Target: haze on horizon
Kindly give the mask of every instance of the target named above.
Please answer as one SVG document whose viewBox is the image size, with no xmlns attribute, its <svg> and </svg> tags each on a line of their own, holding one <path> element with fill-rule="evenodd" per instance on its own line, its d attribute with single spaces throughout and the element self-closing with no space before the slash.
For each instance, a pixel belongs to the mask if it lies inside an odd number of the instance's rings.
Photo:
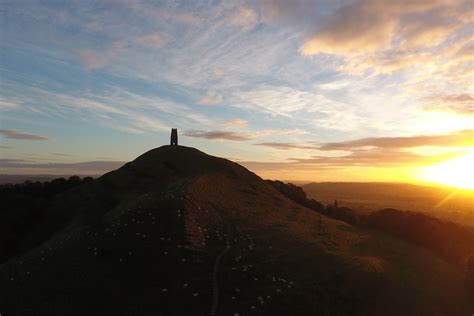
<svg viewBox="0 0 474 316">
<path fill-rule="evenodd" d="M 474 117 L 473 68 L 473 1 L 440 0 L 396 1 L 370 0 L 348 1 L 310 0 L 210 1 L 76 0 L 60 2 L 31 1 L 2 1 L 0 43 L 2 54 L 0 61 L 0 174 L 99 174 L 114 169 L 150 149 L 168 143 L 171 126 L 179 128 L 181 144 L 236 161 L 265 178 L 311 181 L 390 181 L 413 182 L 431 181 L 474 189 L 474 173 L 469 166 L 474 157 L 473 130 Z"/>
</svg>

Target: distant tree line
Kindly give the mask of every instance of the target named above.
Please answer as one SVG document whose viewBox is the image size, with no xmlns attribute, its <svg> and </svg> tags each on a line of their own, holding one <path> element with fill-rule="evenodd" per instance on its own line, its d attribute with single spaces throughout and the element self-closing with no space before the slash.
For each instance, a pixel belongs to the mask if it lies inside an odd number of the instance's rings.
<svg viewBox="0 0 474 316">
<path fill-rule="evenodd" d="M 80 178 L 79 176 L 72 176 L 67 179 L 63 178 L 59 178 L 45 182 L 35 182 L 29 181 L 19 184 L 6 184 L 0 185 L 0 199 L 1 203 L 0 212 L 0 263 L 6 260 L 11 256 L 31 247 L 40 242 L 40 240 L 28 240 L 28 236 L 32 235 L 32 232 L 39 231 L 43 234 L 51 227 L 57 227 L 60 223 L 64 222 L 64 216 L 57 216 L 57 214 L 51 214 L 51 206 L 55 196 L 58 194 L 92 181 L 91 177 Z"/>
<path fill-rule="evenodd" d="M 380 231 L 394 235 L 403 240 L 425 247 L 446 261 L 466 269 L 466 280 L 467 288 L 474 293 L 474 229 L 447 221 L 443 221 L 425 214 L 409 211 L 405 211 L 389 208 L 384 209 L 368 214 L 361 214 L 347 207 L 341 207 L 334 204 L 324 206 L 313 199 L 308 199 L 303 189 L 293 184 L 267 180 L 269 184 L 290 199 L 306 207 L 332 218 L 341 220 L 353 225 Z"/>
</svg>

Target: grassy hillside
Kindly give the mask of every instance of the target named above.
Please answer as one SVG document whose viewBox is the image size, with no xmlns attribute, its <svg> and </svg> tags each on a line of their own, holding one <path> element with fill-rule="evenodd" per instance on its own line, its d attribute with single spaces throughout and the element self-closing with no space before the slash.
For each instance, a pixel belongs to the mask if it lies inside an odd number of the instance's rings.
<svg viewBox="0 0 474 316">
<path fill-rule="evenodd" d="M 191 148 L 166 146 L 151 151 L 111 173 L 56 197 L 54 208 L 70 214 L 70 219 L 43 244 L 0 266 L 0 305 L 7 314 L 32 315 L 235 315 L 424 315 L 466 315 L 474 309 L 464 286 L 464 271 L 442 260 L 423 248 L 408 244 L 394 237 L 363 229 L 327 217 L 291 201 L 266 182 L 244 168 L 232 162 L 210 156 Z"/>
<path fill-rule="evenodd" d="M 465 225 L 474 226 L 474 191 L 468 190 L 459 190 L 447 187 L 436 187 L 397 183 L 329 183 L 311 183 L 302 186 L 304 190 L 309 196 L 326 204 L 332 204 L 336 199 L 340 206 L 345 206 L 362 213 L 369 213 L 384 208 L 392 208 L 427 213 L 433 216 Z"/>
</svg>

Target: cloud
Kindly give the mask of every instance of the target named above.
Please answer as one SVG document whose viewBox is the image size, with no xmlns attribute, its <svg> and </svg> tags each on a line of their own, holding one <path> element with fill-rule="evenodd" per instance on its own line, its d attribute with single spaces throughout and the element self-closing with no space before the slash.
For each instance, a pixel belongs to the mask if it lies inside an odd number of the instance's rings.
<svg viewBox="0 0 474 316">
<path fill-rule="evenodd" d="M 207 131 L 209 132 L 203 131 L 187 131 L 182 134 L 189 137 L 198 138 L 203 138 L 213 140 L 222 140 L 241 141 L 245 141 L 253 139 L 253 138 L 255 138 L 248 134 L 243 133 L 239 133 L 228 131 Z"/>
<path fill-rule="evenodd" d="M 204 105 L 214 105 L 223 103 L 224 99 L 224 98 L 221 94 L 213 93 L 208 93 L 208 94 L 197 101 L 197 104 Z"/>
<path fill-rule="evenodd" d="M 398 181 L 404 176 L 405 172 L 412 172 L 412 167 L 424 166 L 454 158 L 465 153 L 463 152 L 454 152 L 432 156 L 424 156 L 408 152 L 394 150 L 388 151 L 384 149 L 380 150 L 367 152 L 362 151 L 349 154 L 344 156 L 334 157 L 315 156 L 308 158 L 296 158 L 290 159 L 285 162 L 261 161 L 239 161 L 239 163 L 262 176 L 277 179 L 320 181 L 365 181 L 370 180 L 380 181 L 383 179 L 389 181 Z M 410 176 L 405 175 L 407 181 L 410 181 Z"/>
<path fill-rule="evenodd" d="M 388 148 L 407 148 L 427 146 L 442 147 L 470 147 L 474 146 L 473 140 L 474 130 L 465 130 L 461 131 L 457 131 L 446 135 L 429 135 L 402 137 L 382 137 L 366 138 L 348 141 L 329 143 L 324 144 L 318 149 L 323 150 L 352 150 L 365 147 Z"/>
<path fill-rule="evenodd" d="M 101 49 L 82 48 L 77 50 L 77 54 L 87 69 L 99 69 L 103 68 L 119 57 L 120 55 L 124 55 L 128 52 L 132 53 L 136 51 L 136 46 L 152 48 L 161 48 L 171 41 L 169 36 L 160 32 L 153 32 L 135 36 L 124 37 L 118 40 L 116 40 Z"/>
<path fill-rule="evenodd" d="M 99 33 L 104 32 L 104 25 L 96 21 L 91 21 L 93 22 L 90 22 L 85 25 L 86 29 L 92 32 Z"/>
<path fill-rule="evenodd" d="M 236 25 L 247 31 L 252 29 L 258 22 L 259 21 L 259 17 L 256 11 L 250 7 L 245 5 L 244 5 L 237 7 L 229 19 L 230 24 Z"/>
<path fill-rule="evenodd" d="M 250 90 L 246 90 L 234 92 L 231 101 L 233 105 L 244 108 L 259 109 L 274 114 L 285 116 L 292 116 L 296 111 L 315 112 L 323 107 L 323 105 L 330 103 L 321 95 L 306 91 L 284 86 L 273 86 L 264 84 L 266 85 L 260 85 Z"/>
<path fill-rule="evenodd" d="M 260 146 L 269 147 L 271 148 L 287 150 L 298 149 L 311 149 L 309 150 L 319 149 L 319 143 L 317 142 L 313 142 L 309 141 L 311 142 L 299 143 L 289 143 L 273 142 L 257 143 L 253 145 Z"/>
<path fill-rule="evenodd" d="M 435 46 L 446 39 L 448 35 L 452 33 L 458 26 L 456 22 L 453 18 L 445 17 L 440 14 L 428 13 L 423 14 L 417 14 L 406 18 L 401 21 L 396 35 L 403 39 L 401 46 L 406 49 L 410 49 L 422 46 Z"/>
<path fill-rule="evenodd" d="M 433 39 L 433 31 L 436 31 L 438 38 L 441 32 L 444 37 L 448 34 L 451 28 L 446 29 L 447 24 L 441 24 L 435 17 L 426 14 L 422 20 L 419 16 L 413 18 L 411 24 L 406 21 L 401 23 L 401 18 L 407 15 L 413 15 L 453 5 L 458 1 L 433 0 L 422 0 L 418 1 L 404 0 L 394 2 L 378 0 L 360 0 L 355 3 L 341 7 L 332 14 L 325 25 L 307 40 L 299 51 L 305 55 L 311 55 L 321 53 L 353 55 L 387 49 L 396 36 L 406 36 L 405 40 L 424 44 Z"/>
<path fill-rule="evenodd" d="M 425 0 L 415 1 L 407 0 L 395 1 L 373 0 L 359 0 L 353 3 L 344 5 L 321 18 L 315 20 L 314 24 L 305 26 L 304 31 L 307 35 L 299 50 L 302 55 L 307 56 L 322 54 L 342 58 L 335 62 L 339 65 L 334 68 L 342 72 L 359 75 L 363 74 L 367 71 L 374 71 L 378 73 L 391 73 L 408 69 L 416 65 L 412 72 L 423 71 L 427 73 L 437 72 L 449 79 L 460 70 L 453 69 L 448 72 L 447 66 L 453 64 L 459 64 L 462 58 L 453 57 L 454 61 L 449 61 L 445 58 L 440 58 L 440 46 L 450 46 L 449 40 L 460 30 L 467 25 L 460 17 L 460 9 L 465 2 L 454 0 Z"/>
<path fill-rule="evenodd" d="M 240 127 L 244 127 L 248 125 L 248 121 L 247 121 L 243 119 L 237 118 L 235 119 L 226 120 L 221 124 L 225 127 L 229 128 Z"/>
<path fill-rule="evenodd" d="M 73 116 L 101 126 L 136 134 L 147 132 L 168 132 L 171 126 L 188 126 L 188 128 L 201 128 L 210 126 L 210 119 L 183 104 L 159 97 L 146 94 L 133 93 L 122 86 L 108 85 L 106 93 L 88 93 L 84 92 L 78 95 L 57 93 L 33 87 L 24 87 L 20 96 L 30 111 L 34 112 L 43 117 L 62 119 Z"/>
<path fill-rule="evenodd" d="M 7 138 L 20 140 L 24 140 L 41 141 L 49 140 L 49 138 L 45 136 L 38 135 L 20 132 L 18 131 L 4 129 L 0 129 L 0 135 L 1 135 Z"/>
<path fill-rule="evenodd" d="M 300 149 L 308 150 L 331 151 L 351 151 L 357 157 L 364 157 L 368 158 L 373 154 L 379 156 L 383 155 L 383 150 L 387 150 L 389 154 L 395 150 L 403 150 L 418 147 L 439 147 L 443 148 L 454 147 L 474 147 L 474 130 L 463 130 L 453 132 L 449 134 L 441 135 L 426 135 L 402 137 L 381 137 L 363 138 L 354 140 L 328 143 L 321 143 L 316 141 L 298 142 L 293 143 L 289 142 L 260 142 L 253 145 L 285 150 Z M 405 157 L 409 157 L 409 155 L 402 154 Z M 318 157 L 319 160 L 324 157 Z"/>
<path fill-rule="evenodd" d="M 57 156 L 72 157 L 72 155 L 63 153 L 52 153 L 52 155 Z"/>
<path fill-rule="evenodd" d="M 320 53 L 355 54 L 353 53 L 371 52 L 388 47 L 396 25 L 396 21 L 392 15 L 386 12 L 373 10 L 365 3 L 368 1 L 362 1 L 352 5 L 343 7 L 336 11 L 325 26 L 302 45 L 300 52 L 304 55 L 312 55 Z"/>
<path fill-rule="evenodd" d="M 77 52 L 78 55 L 87 69 L 99 69 L 104 67 L 110 63 L 116 56 L 118 56 L 123 47 L 113 45 L 113 47 L 103 51 L 97 51 L 90 49 L 86 48 L 80 49 Z"/>
<path fill-rule="evenodd" d="M 23 174 L 27 173 L 44 174 L 76 174 L 95 175 L 104 173 L 118 168 L 125 164 L 125 162 L 117 161 L 93 161 L 73 163 L 43 163 L 31 162 L 19 159 L 0 159 L 0 168 L 6 172 L 13 174 Z"/>
<path fill-rule="evenodd" d="M 426 96 L 425 100 L 428 104 L 425 108 L 431 111 L 446 111 L 453 112 L 461 114 L 472 115 L 474 114 L 474 96 L 466 93 L 467 94 L 438 95 L 427 97 Z"/>
<path fill-rule="evenodd" d="M 1 100 L 0 98 L 0 110 L 11 110 L 16 109 L 22 105 L 22 102 L 19 101 L 14 99 L 8 100 Z"/>
<path fill-rule="evenodd" d="M 201 22 L 201 18 L 198 16 L 189 12 L 185 12 L 181 11 L 171 10 L 138 0 L 119 0 L 118 2 L 128 8 L 140 13 L 153 23 L 157 19 L 169 20 L 172 22 L 176 21 L 177 22 L 193 25 L 196 25 Z"/>
<path fill-rule="evenodd" d="M 409 166 L 430 164 L 440 162 L 457 157 L 465 153 L 464 151 L 460 151 L 431 155 L 427 156 L 405 151 L 385 149 L 358 150 L 344 156 L 335 157 L 319 156 L 314 156 L 310 158 L 293 158 L 294 163 L 299 164 L 326 166 L 336 166 L 340 167 L 357 166 L 367 166 L 371 167 L 378 166 Z"/>
<path fill-rule="evenodd" d="M 263 130 L 253 131 L 237 133 L 237 132 L 223 130 L 203 131 L 199 130 L 193 131 L 186 131 L 183 135 L 190 137 L 210 139 L 216 139 L 238 141 L 245 141 L 272 136 L 276 136 L 283 135 L 287 136 L 290 135 L 299 135 L 307 133 L 303 130 L 295 129 L 265 129 Z"/>
<path fill-rule="evenodd" d="M 196 26 L 200 23 L 202 19 L 198 16 L 191 13 L 181 12 L 162 10 L 160 10 L 155 14 L 164 19 L 175 21 L 182 23 Z"/>
<path fill-rule="evenodd" d="M 156 33 L 151 33 L 139 36 L 132 39 L 133 42 L 140 45 L 145 46 L 157 47 L 161 47 L 169 42 L 169 37 L 166 35 L 160 32 L 154 32 Z"/>
</svg>

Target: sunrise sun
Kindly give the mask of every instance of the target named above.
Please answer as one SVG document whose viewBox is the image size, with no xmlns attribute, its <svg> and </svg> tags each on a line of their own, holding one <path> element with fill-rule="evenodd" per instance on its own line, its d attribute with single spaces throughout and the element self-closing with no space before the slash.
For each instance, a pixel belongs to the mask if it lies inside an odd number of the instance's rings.
<svg viewBox="0 0 474 316">
<path fill-rule="evenodd" d="M 474 149 L 467 154 L 441 163 L 426 167 L 421 170 L 421 176 L 424 181 L 437 183 L 464 189 L 469 189 L 474 190 Z"/>
</svg>

